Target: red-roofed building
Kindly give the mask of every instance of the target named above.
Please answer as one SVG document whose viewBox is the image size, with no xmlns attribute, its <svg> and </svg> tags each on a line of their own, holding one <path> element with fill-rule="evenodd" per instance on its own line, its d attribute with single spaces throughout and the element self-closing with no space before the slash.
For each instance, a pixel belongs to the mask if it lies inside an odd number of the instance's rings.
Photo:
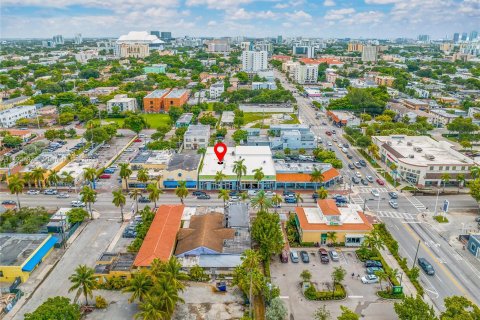
<svg viewBox="0 0 480 320">
<path fill-rule="evenodd" d="M 280 61 L 282 62 L 286 62 L 292 60 L 292 57 L 291 56 L 281 55 L 273 55 L 271 59 L 274 60 Z"/>
<path fill-rule="evenodd" d="M 276 177 L 276 189 L 315 189 L 315 183 L 311 181 L 311 175 L 308 173 L 281 172 L 280 172 L 277 172 Z M 322 172 L 323 178 L 323 183 L 318 183 L 318 187 L 322 185 L 328 187 L 334 184 L 336 180 L 340 177 L 339 171 L 332 167 Z"/>
<path fill-rule="evenodd" d="M 363 243 L 365 236 L 374 228 L 362 211 L 359 205 L 352 204 L 342 207 L 337 207 L 335 199 L 327 199 L 323 200 L 318 200 L 316 207 L 295 207 L 296 214 L 295 219 L 301 242 L 318 242 L 322 244 L 328 243 L 327 234 L 334 231 L 336 235 L 336 242 L 339 243 L 345 242 L 345 246 L 359 246 Z"/>
<path fill-rule="evenodd" d="M 298 60 L 306 64 L 317 64 L 326 63 L 330 66 L 335 65 L 339 67 L 343 66 L 344 63 L 339 60 L 335 58 L 320 58 L 316 59 L 308 58 L 303 58 Z"/>
<path fill-rule="evenodd" d="M 174 251 L 178 232 L 181 225 L 181 221 L 184 209 L 184 205 L 163 205 L 158 208 L 154 219 L 148 231 L 141 247 L 136 257 L 133 265 L 136 267 L 149 267 L 154 259 L 158 259 L 161 261 L 166 261 L 170 259 Z"/>
</svg>

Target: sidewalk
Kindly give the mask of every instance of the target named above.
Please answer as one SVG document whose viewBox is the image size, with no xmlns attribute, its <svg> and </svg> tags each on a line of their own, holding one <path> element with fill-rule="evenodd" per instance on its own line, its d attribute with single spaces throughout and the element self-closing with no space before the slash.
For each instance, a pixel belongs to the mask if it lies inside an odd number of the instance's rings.
<svg viewBox="0 0 480 320">
<path fill-rule="evenodd" d="M 380 250 L 380 252 L 386 263 L 393 269 L 398 269 L 400 273 L 401 272 L 403 273 L 402 280 L 403 291 L 405 295 L 409 296 L 411 295 L 415 296 L 417 295 L 417 291 L 406 274 L 404 274 L 404 272 L 400 266 L 397 261 L 393 256 L 388 249 L 383 249 L 385 250 Z"/>
</svg>

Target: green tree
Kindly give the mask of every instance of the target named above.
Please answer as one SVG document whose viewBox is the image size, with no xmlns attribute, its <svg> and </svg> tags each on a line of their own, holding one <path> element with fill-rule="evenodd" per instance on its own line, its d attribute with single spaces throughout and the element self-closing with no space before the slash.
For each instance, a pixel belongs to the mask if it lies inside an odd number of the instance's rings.
<svg viewBox="0 0 480 320">
<path fill-rule="evenodd" d="M 297 192 L 298 193 L 295 193 L 296 206 L 298 207 L 300 202 L 304 203 L 302 202 L 304 201 L 302 196 L 301 193 Z"/>
<path fill-rule="evenodd" d="M 464 174 L 458 174 L 456 178 L 458 188 L 457 192 L 459 193 L 460 189 L 461 186 L 465 184 L 466 179 Z"/>
<path fill-rule="evenodd" d="M 331 244 L 332 244 L 336 243 L 337 237 L 337 233 L 334 231 L 329 231 L 331 232 L 327 232 L 327 240 L 329 240 Z"/>
<path fill-rule="evenodd" d="M 71 186 L 74 184 L 75 180 L 72 174 L 72 172 L 63 171 L 61 174 L 61 178 L 64 184 Z"/>
<path fill-rule="evenodd" d="M 303 282 L 310 282 L 312 277 L 312 275 L 310 271 L 306 269 L 301 272 L 300 277 L 301 278 Z"/>
<path fill-rule="evenodd" d="M 39 306 L 36 310 L 31 313 L 26 313 L 24 319 L 27 320 L 42 320 L 51 319 L 74 320 L 81 320 L 81 314 L 79 305 L 72 303 L 69 298 L 58 296 L 49 298 Z"/>
<path fill-rule="evenodd" d="M 356 139 L 356 145 L 361 148 L 367 148 L 371 143 L 370 137 L 364 136 L 363 135 Z"/>
<path fill-rule="evenodd" d="M 58 183 L 60 182 L 61 178 L 57 170 L 51 170 L 49 175 L 47 179 L 47 180 L 50 186 L 54 185 L 57 190 L 58 190 Z"/>
<path fill-rule="evenodd" d="M 194 265 L 196 266 L 191 267 L 189 271 L 189 279 L 192 281 L 196 281 L 200 282 L 207 281 L 210 279 L 209 275 L 207 274 L 203 268 L 198 265 Z"/>
<path fill-rule="evenodd" d="M 324 180 L 322 170 L 315 167 L 313 171 L 310 173 L 310 177 L 311 177 L 310 181 L 315 183 L 315 190 L 319 189 L 318 188 L 318 184 L 323 182 Z"/>
<path fill-rule="evenodd" d="M 129 194 L 130 198 L 134 200 L 136 204 L 136 212 L 138 212 L 138 201 L 141 196 L 142 198 L 142 191 L 139 189 L 132 189 Z"/>
<path fill-rule="evenodd" d="M 41 188 L 43 188 L 44 183 L 45 179 L 44 174 L 45 176 L 46 171 L 47 170 L 41 167 L 36 167 L 31 171 L 32 177 L 32 178 L 35 182 L 35 186 Z"/>
<path fill-rule="evenodd" d="M 341 284 L 344 279 L 346 274 L 346 270 L 343 267 L 339 266 L 340 267 L 334 267 L 334 269 L 331 275 L 332 281 L 333 281 L 333 285 L 332 296 L 334 295 L 335 289 L 337 284 Z"/>
<path fill-rule="evenodd" d="M 150 275 L 147 270 L 142 270 L 142 271 L 135 273 L 129 281 L 127 286 L 121 291 L 125 292 L 132 293 L 132 296 L 127 300 L 131 303 L 138 299 L 142 303 L 148 295 L 153 285 L 152 277 Z"/>
<path fill-rule="evenodd" d="M 288 311 L 280 297 L 277 297 L 273 299 L 272 300 L 268 306 L 265 315 L 267 320 L 282 320 L 286 318 L 288 314 Z"/>
<path fill-rule="evenodd" d="M 178 184 L 177 188 L 175 190 L 175 194 L 180 198 L 182 205 L 184 202 L 184 200 L 182 200 L 188 196 L 188 190 L 186 186 L 186 181 L 179 181 Z"/>
<path fill-rule="evenodd" d="M 162 310 L 164 305 L 160 298 L 156 297 L 147 296 L 144 302 L 140 303 L 139 306 L 140 311 L 135 315 L 135 319 L 148 320 L 164 320 L 168 319 L 168 313 Z"/>
<path fill-rule="evenodd" d="M 21 138 L 20 137 L 12 136 L 8 134 L 4 136 L 2 140 L 2 144 L 6 147 L 12 148 L 16 148 L 19 147 L 22 143 L 23 142 Z"/>
<path fill-rule="evenodd" d="M 26 181 L 17 174 L 14 175 L 10 176 L 8 180 L 8 188 L 11 194 L 15 194 L 17 198 L 17 203 L 20 210 L 21 207 L 20 201 L 19 197 L 19 194 L 23 192 L 24 186 Z"/>
<path fill-rule="evenodd" d="M 232 135 L 232 139 L 238 144 L 243 141 L 246 141 L 248 136 L 248 132 L 245 130 L 236 130 Z"/>
<path fill-rule="evenodd" d="M 245 159 L 240 159 L 242 160 L 238 160 L 234 161 L 233 172 L 236 174 L 237 178 L 237 190 L 240 190 L 241 186 L 241 180 L 244 174 L 245 175 L 246 175 L 247 169 L 245 164 L 244 163 Z"/>
<path fill-rule="evenodd" d="M 72 285 L 69 290 L 69 292 L 77 290 L 77 294 L 81 292 L 84 296 L 86 305 L 88 305 L 88 297 L 92 297 L 93 290 L 97 288 L 97 282 L 94 276 L 95 270 L 85 265 L 80 265 L 75 269 L 75 273 L 70 276 L 69 279 L 71 281 Z"/>
<path fill-rule="evenodd" d="M 217 171 L 214 178 L 217 188 L 221 188 L 222 187 L 221 185 L 222 183 L 227 177 L 222 171 Z"/>
<path fill-rule="evenodd" d="M 318 195 L 318 198 L 322 200 L 327 198 L 328 196 L 328 191 L 323 187 L 322 187 L 316 191 Z"/>
<path fill-rule="evenodd" d="M 251 200 L 251 204 L 252 208 L 258 208 L 260 212 L 268 212 L 268 209 L 272 207 L 272 203 L 271 199 L 268 198 L 263 190 L 260 190 L 255 197 Z"/>
<path fill-rule="evenodd" d="M 148 124 L 144 118 L 142 116 L 133 114 L 125 118 L 123 127 L 129 129 L 138 134 L 142 129 L 148 128 Z"/>
<path fill-rule="evenodd" d="M 378 277 L 381 289 L 383 292 L 383 287 L 382 285 L 383 281 L 388 281 L 389 279 L 389 277 L 387 273 L 383 270 L 378 270 L 373 273 Z"/>
<path fill-rule="evenodd" d="M 144 168 L 142 168 L 138 170 L 137 175 L 137 180 L 145 184 L 149 181 L 150 177 L 149 178 L 148 170 Z M 146 191 L 146 186 L 145 189 Z"/>
<path fill-rule="evenodd" d="M 341 315 L 338 318 L 337 316 L 337 320 L 357 320 L 359 319 L 359 315 L 352 311 L 348 308 L 344 306 L 340 306 L 340 307 L 342 311 Z"/>
<path fill-rule="evenodd" d="M 82 208 L 73 208 L 67 212 L 68 221 L 72 224 L 79 223 L 83 222 L 89 215 L 87 211 Z"/>
<path fill-rule="evenodd" d="M 327 320 L 331 319 L 331 313 L 326 309 L 326 305 L 322 305 L 324 306 L 318 308 L 315 312 L 314 315 L 314 319 L 317 320 Z"/>
<path fill-rule="evenodd" d="M 472 178 L 476 179 L 479 178 L 480 178 L 480 166 L 473 166 L 471 167 L 470 168 L 470 172 L 472 176 Z"/>
<path fill-rule="evenodd" d="M 445 188 L 446 184 L 450 181 L 450 174 L 446 173 L 443 173 L 441 176 L 441 180 L 443 183 L 443 192 L 445 192 Z"/>
<path fill-rule="evenodd" d="M 85 203 L 89 209 L 90 217 L 93 221 L 93 214 L 92 205 L 95 201 L 96 203 L 96 198 L 97 192 L 88 186 L 84 186 L 80 192 L 81 197 L 81 201 Z"/>
<path fill-rule="evenodd" d="M 58 121 L 60 125 L 66 125 L 74 121 L 74 114 L 70 112 L 64 112 L 60 114 L 58 118 Z"/>
<path fill-rule="evenodd" d="M 445 306 L 446 310 L 440 314 L 440 320 L 456 320 L 460 319 L 467 320 L 475 320 L 480 319 L 480 308 L 475 304 L 466 298 L 462 296 L 452 296 L 444 299 Z"/>
<path fill-rule="evenodd" d="M 163 194 L 163 190 L 159 189 L 157 183 L 151 183 L 147 185 L 147 190 L 149 193 L 149 200 L 154 202 L 155 209 L 157 206 L 157 202 L 159 199 L 161 194 Z"/>
<path fill-rule="evenodd" d="M 112 202 L 117 208 L 120 207 L 121 217 L 121 221 L 124 222 L 124 207 L 126 203 L 126 198 L 121 189 L 120 189 L 112 192 L 113 198 Z M 137 210 L 138 212 L 138 207 Z"/>
<path fill-rule="evenodd" d="M 252 233 L 251 231 L 252 239 L 258 243 L 260 255 L 264 261 L 269 261 L 271 256 L 271 255 L 280 253 L 282 249 L 284 244 L 283 239 L 283 235 L 282 231 L 280 227 L 280 219 L 278 214 L 260 211 L 255 219 L 252 224 Z"/>
<path fill-rule="evenodd" d="M 91 187 L 93 188 L 93 185 L 95 181 L 96 175 L 97 177 L 97 172 L 95 168 L 84 168 L 83 172 L 83 176 L 84 180 L 88 181 Z"/>
<path fill-rule="evenodd" d="M 261 167 L 253 170 L 254 175 L 253 176 L 254 180 L 256 180 L 258 185 L 258 189 L 260 187 L 260 183 L 261 181 L 265 176 L 263 172 L 263 168 Z"/>
<path fill-rule="evenodd" d="M 423 300 L 418 294 L 416 297 L 410 296 L 406 296 L 399 302 L 394 303 L 394 309 L 397 315 L 400 320 L 412 320 L 416 319 L 420 320 L 435 320 L 439 319 L 436 316 L 432 306 L 430 306 L 425 302 Z"/>
<path fill-rule="evenodd" d="M 131 175 L 133 172 L 129 165 L 129 163 L 120 163 L 120 170 L 119 174 L 120 178 L 124 180 L 125 182 L 126 189 L 127 193 L 129 191 L 128 184 L 128 179 Z"/>
<path fill-rule="evenodd" d="M 229 191 L 225 189 L 220 189 L 219 191 L 218 198 L 223 200 L 224 204 L 224 208 L 226 207 L 226 203 L 229 199 L 230 198 Z"/>
</svg>

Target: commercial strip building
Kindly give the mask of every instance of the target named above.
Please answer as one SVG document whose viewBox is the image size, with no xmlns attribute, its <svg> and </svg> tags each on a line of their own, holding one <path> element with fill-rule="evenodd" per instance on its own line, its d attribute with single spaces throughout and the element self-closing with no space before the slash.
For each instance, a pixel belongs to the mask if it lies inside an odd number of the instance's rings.
<svg viewBox="0 0 480 320">
<path fill-rule="evenodd" d="M 133 264 L 136 256 L 136 254 L 132 253 L 118 253 L 104 252 L 99 258 L 96 262 L 94 269 L 94 275 L 96 278 L 98 283 L 102 284 L 115 277 L 120 278 L 127 280 L 131 279 L 132 275 Z"/>
<path fill-rule="evenodd" d="M 276 174 L 276 183 L 275 185 L 276 189 L 280 189 L 299 190 L 303 189 L 308 190 L 313 190 L 319 187 L 323 186 L 327 188 L 335 184 L 336 181 L 340 178 L 340 174 L 338 170 L 332 167 L 332 165 L 328 163 L 316 163 L 308 162 L 288 163 L 283 160 L 275 160 L 274 166 Z M 311 181 L 311 173 L 316 169 L 321 170 L 323 177 L 323 183 L 315 183 Z"/>
<path fill-rule="evenodd" d="M 178 186 L 180 181 L 186 182 L 186 188 L 197 188 L 198 169 L 200 166 L 202 158 L 202 155 L 195 152 L 184 152 L 180 154 L 173 154 L 165 169 L 161 174 L 159 182 L 162 188 L 173 189 Z"/>
<path fill-rule="evenodd" d="M 107 102 L 107 112 L 110 113 L 114 113 L 114 109 L 118 107 L 118 112 L 122 112 L 129 111 L 135 112 L 137 109 L 137 100 L 134 98 L 129 98 L 127 94 L 119 94 L 114 96 L 114 98 L 108 101 Z"/>
<path fill-rule="evenodd" d="M 423 101 L 416 99 L 402 99 L 401 102 L 404 106 L 408 108 L 413 110 L 417 110 L 428 111 L 429 109 L 429 104 Z"/>
<path fill-rule="evenodd" d="M 0 282 L 13 282 L 18 276 L 22 282 L 27 281 L 31 273 L 38 265 L 44 259 L 49 255 L 58 239 L 49 234 L 29 234 L 3 233 L 0 236 Z"/>
<path fill-rule="evenodd" d="M 437 141 L 427 136 L 415 136 L 393 135 L 391 136 L 373 136 L 371 141 L 379 147 L 379 153 L 382 161 L 389 167 L 393 164 L 397 166 L 396 173 L 397 177 L 409 183 L 422 187 L 440 186 L 443 185 L 442 178 L 443 174 L 448 174 L 451 179 L 445 183 L 448 186 L 458 185 L 457 176 L 461 174 L 467 179 L 471 179 L 470 168 L 475 165 L 474 161 L 468 157 L 454 150 L 453 145 L 445 141 Z"/>
<path fill-rule="evenodd" d="M 15 126 L 17 120 L 25 118 L 32 118 L 37 115 L 36 110 L 36 105 L 25 105 L 23 106 L 19 106 L 13 107 L 6 109 L 0 110 L 0 127 L 5 128 L 9 128 Z"/>
<path fill-rule="evenodd" d="M 347 127 L 355 126 L 359 126 L 360 124 L 360 118 L 356 117 L 354 114 L 347 111 L 331 110 L 327 110 L 326 116 L 332 121 L 334 125 L 339 126 L 349 126 Z"/>
<path fill-rule="evenodd" d="M 344 207 L 337 207 L 336 203 L 334 199 L 327 199 L 323 200 L 318 200 L 315 207 L 295 207 L 296 214 L 295 219 L 301 242 L 317 242 L 323 245 L 328 244 L 328 232 L 335 232 L 336 236 L 336 242 L 341 243 L 345 243 L 345 246 L 360 246 L 363 242 L 366 236 L 373 228 L 373 227 L 361 210 L 360 206 L 355 204 L 349 204 Z"/>
</svg>

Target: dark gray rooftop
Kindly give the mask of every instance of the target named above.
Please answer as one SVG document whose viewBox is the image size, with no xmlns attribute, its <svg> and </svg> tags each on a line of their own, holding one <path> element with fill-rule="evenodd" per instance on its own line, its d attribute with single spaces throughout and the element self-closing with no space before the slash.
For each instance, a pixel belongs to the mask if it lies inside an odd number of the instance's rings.
<svg viewBox="0 0 480 320">
<path fill-rule="evenodd" d="M 45 240 L 50 235 L 46 234 L 14 234 L 4 233 L 0 235 L 0 265 L 7 266 L 18 266 L 22 265 L 25 261 Z"/>
<path fill-rule="evenodd" d="M 241 228 L 248 228 L 250 224 L 250 221 L 247 204 L 243 203 L 239 203 L 241 202 L 237 203 L 234 203 L 229 206 L 227 210 L 228 224 L 229 225 L 226 226 L 236 228 L 234 227 Z"/>
<path fill-rule="evenodd" d="M 173 170 L 182 169 L 187 171 L 191 171 L 197 169 L 199 165 L 202 155 L 195 152 L 191 153 L 184 152 L 179 154 L 174 154 L 170 160 L 167 167 L 167 170 Z"/>
</svg>

